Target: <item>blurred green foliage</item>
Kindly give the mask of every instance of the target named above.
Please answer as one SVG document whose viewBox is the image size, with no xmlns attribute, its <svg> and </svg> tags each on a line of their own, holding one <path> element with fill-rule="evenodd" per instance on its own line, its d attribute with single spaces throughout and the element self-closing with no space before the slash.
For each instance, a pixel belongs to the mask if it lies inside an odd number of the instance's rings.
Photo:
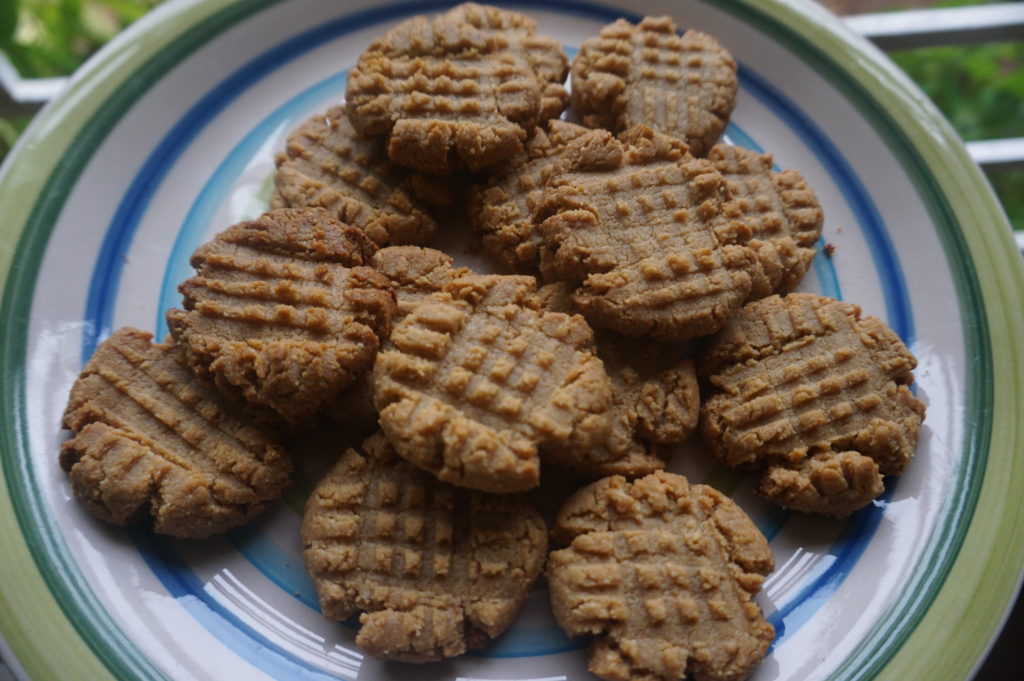
<svg viewBox="0 0 1024 681">
<path fill-rule="evenodd" d="M 118 33 L 128 24 L 142 16 L 161 0 L 2 0 L 5 8 L 0 16 L 0 46 L 17 69 L 25 76 L 38 77 L 60 76 L 69 74 L 89 56 Z"/>
<path fill-rule="evenodd" d="M 1024 42 L 964 47 L 939 47 L 892 53 L 892 57 L 922 88 L 935 102 L 966 140 L 1024 136 Z M 0 48 L 25 77 L 44 77 L 70 74 L 86 58 L 130 23 L 144 14 L 162 0 L 0 0 Z M 993 171 L 990 177 L 1016 229 L 1024 230 L 1024 170 Z M 27 123 L 27 119 L 0 119 L 0 159 L 5 154 Z M 980 4 L 986 0 L 939 0 L 935 5 L 946 6 Z"/>
<path fill-rule="evenodd" d="M 953 46 L 919 49 L 890 53 L 891 58 L 915 80 L 947 117 L 963 138 L 969 141 L 1009 137 L 1024 137 L 1024 42 L 987 44 L 975 46 Z M 1024 231 L 1024 169 L 1007 169 L 990 172 L 989 177 L 1005 208 L 1015 229 Z M 959 0 L 936 3 L 943 6 L 979 4 L 978 0 Z"/>
</svg>

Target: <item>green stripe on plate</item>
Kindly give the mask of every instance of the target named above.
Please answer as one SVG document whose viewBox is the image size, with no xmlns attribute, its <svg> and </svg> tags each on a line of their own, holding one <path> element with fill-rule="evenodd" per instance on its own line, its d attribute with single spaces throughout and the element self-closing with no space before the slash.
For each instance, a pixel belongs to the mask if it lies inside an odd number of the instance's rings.
<svg viewBox="0 0 1024 681">
<path fill-rule="evenodd" d="M 0 227 L 0 269 L 8 274 L 0 285 L 0 412 L 13 426 L 0 433 L 0 539 L 5 549 L 0 555 L 0 580 L 5 586 L 0 595 L 0 611 L 18 616 L 0 618 L 0 633 L 30 678 L 49 681 L 59 679 L 167 679 L 113 622 L 84 579 L 62 539 L 55 523 L 32 490 L 39 488 L 24 438 L 28 426 L 24 402 L 27 324 L 39 268 L 55 224 L 71 190 L 98 147 L 139 97 L 184 58 L 230 27 L 278 0 L 190 0 L 158 8 L 105 48 L 76 74 L 67 92 L 37 117 L 15 148 L 0 180 L 0 203 L 7 213 Z M 21 151 L 30 149 L 32 162 L 20 161 Z M 145 42 L 133 39 L 139 33 L 147 33 Z M 60 656 L 53 655 L 54 646 L 60 646 Z"/>
<path fill-rule="evenodd" d="M 0 581 L 4 586 L 0 593 L 0 610 L 3 614 L 0 630 L 4 640 L 16 657 L 19 664 L 32 679 L 51 680 L 65 678 L 70 668 L 77 679 L 99 681 L 113 679 L 102 662 L 92 655 L 89 648 L 65 617 L 51 590 L 38 572 L 26 568 L 33 564 L 33 558 L 16 518 L 14 508 L 7 496 L 0 492 L 0 546 L 4 547 L 0 561 Z M 5 485 L 5 476 L 0 472 L 0 484 Z M 59 649 L 59 655 L 54 654 L 54 649 Z"/>
</svg>

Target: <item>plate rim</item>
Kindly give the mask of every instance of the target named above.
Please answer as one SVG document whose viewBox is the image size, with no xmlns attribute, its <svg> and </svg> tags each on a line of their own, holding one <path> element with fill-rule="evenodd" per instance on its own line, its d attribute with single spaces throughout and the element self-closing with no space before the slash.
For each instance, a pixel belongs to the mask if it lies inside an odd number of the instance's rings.
<svg viewBox="0 0 1024 681">
<path fill-rule="evenodd" d="M 996 424 L 985 454 L 1001 446 L 1009 453 L 1001 458 L 988 456 L 975 513 L 963 529 L 967 537 L 917 627 L 875 678 L 902 678 L 911 668 L 917 675 L 924 671 L 919 651 L 926 633 L 946 641 L 941 654 L 928 659 L 928 669 L 935 678 L 966 678 L 993 640 L 1020 585 L 1024 563 L 1024 509 L 999 507 L 997 500 L 1019 498 L 1024 485 L 1020 469 L 1024 447 L 1019 431 L 1022 420 L 1022 350 L 1007 340 L 1024 334 L 1024 317 L 1013 302 L 1024 288 L 1024 272 L 1005 215 L 980 170 L 968 157 L 961 141 L 926 97 L 884 55 L 810 0 L 734 0 L 724 3 L 798 35 L 822 58 L 846 57 L 839 67 L 880 106 L 927 175 L 941 188 L 969 261 L 965 264 L 977 277 L 986 314 L 989 357 L 994 362 L 991 424 Z M 229 28 L 236 20 L 224 16 L 245 16 L 277 3 L 281 0 L 188 0 L 159 7 L 112 42 L 77 73 L 67 91 L 37 116 L 0 170 L 0 205 L 18 206 L 0 228 L 0 265 L 4 310 L 24 265 L 13 258 L 32 246 L 43 254 L 48 234 L 26 234 L 28 219 L 23 202 L 12 200 L 37 187 L 49 188 L 62 171 L 59 151 L 68 148 L 92 117 L 74 115 L 82 109 L 108 101 L 106 96 L 138 70 L 125 63 L 126 52 L 142 43 L 148 55 L 157 56 L 173 40 L 205 30 L 214 40 L 218 18 Z M 88 659 L 104 677 L 111 673 L 70 623 L 41 575 L 21 575 L 25 564 L 39 567 L 19 527 L 7 484 L 0 485 L 0 541 L 12 548 L 0 558 L 0 606 L 13 602 L 45 606 L 42 616 L 47 627 L 63 625 L 78 662 Z M 47 674 L 32 672 L 38 678 L 62 678 L 50 657 L 17 622 L 0 622 L 0 634 L 26 670 L 47 669 Z M 974 585 L 971 602 L 988 604 L 965 634 L 961 618 L 946 617 L 953 625 L 933 621 L 939 608 L 968 614 L 961 588 L 951 589 L 955 571 L 958 584 Z M 0 484 L 21 447 L 8 427 L 0 444 Z M 5 389 L 0 402 L 6 423 L 12 422 L 17 400 Z M 983 555 L 995 573 L 965 565 L 963 555 Z M 7 371 L 12 345 L 5 342 L 2 349 L 5 387 L 18 376 Z M 984 229 L 963 230 L 967 218 L 984 220 Z M 979 523 L 988 517 L 1000 519 L 998 532 Z M 29 171 L 24 166 L 41 155 L 49 157 Z M 7 340 L 17 330 L 7 323 L 1 336 Z M 46 198 L 41 191 L 32 205 L 37 206 Z M 1002 542 L 1018 551 L 996 549 Z M 110 78 L 112 70 L 121 80 Z"/>
</svg>

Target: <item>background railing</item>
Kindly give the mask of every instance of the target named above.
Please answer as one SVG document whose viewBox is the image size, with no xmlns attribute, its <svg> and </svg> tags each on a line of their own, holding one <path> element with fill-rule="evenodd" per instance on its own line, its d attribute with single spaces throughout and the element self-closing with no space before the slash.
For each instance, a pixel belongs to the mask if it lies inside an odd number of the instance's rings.
<svg viewBox="0 0 1024 681">
<path fill-rule="evenodd" d="M 1024 42 L 1024 2 L 1014 2 L 964 7 L 910 10 L 851 15 L 843 18 L 848 27 L 861 34 L 885 51 L 946 45 L 964 45 L 994 42 Z M 1007 138 L 966 142 L 967 149 L 972 158 L 986 171 L 998 170 L 1014 167 L 1024 168 L 1024 137 Z M 1017 230 L 1015 236 L 1018 248 L 1024 252 L 1024 231 Z M 1024 185 L 1018 189 L 1024 195 Z"/>
</svg>

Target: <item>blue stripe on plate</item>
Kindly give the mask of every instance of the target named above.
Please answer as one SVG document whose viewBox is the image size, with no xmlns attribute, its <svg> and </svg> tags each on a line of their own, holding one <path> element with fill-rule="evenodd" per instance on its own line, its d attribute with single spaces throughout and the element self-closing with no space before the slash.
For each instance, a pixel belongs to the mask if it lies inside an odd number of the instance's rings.
<svg viewBox="0 0 1024 681">
<path fill-rule="evenodd" d="M 309 665 L 303 660 L 284 650 L 252 628 L 209 594 L 204 584 L 184 561 L 174 547 L 174 540 L 153 533 L 149 527 L 134 526 L 127 531 L 147 564 L 171 595 L 209 632 L 243 659 L 273 678 L 291 681 L 337 681 L 337 677 Z"/>
<path fill-rule="evenodd" d="M 403 3 L 357 13 L 322 25 L 273 47 L 231 75 L 194 105 L 160 142 L 129 187 L 106 233 L 90 284 L 85 317 L 92 332 L 83 338 L 83 361 L 91 355 L 99 338 L 109 333 L 122 266 L 122 260 L 158 186 L 202 129 L 252 84 L 285 63 L 326 42 L 363 27 L 450 4 L 448 3 Z M 909 302 L 898 260 L 878 211 L 848 163 L 821 130 L 789 100 L 749 68 L 741 66 L 739 83 L 788 125 L 818 157 L 844 195 L 870 245 L 883 288 L 889 324 L 909 343 L 913 340 L 913 327 Z M 243 658 L 282 677 L 320 678 L 320 672 L 275 646 L 207 595 L 194 573 L 167 544 L 159 547 L 152 537 L 134 533 L 137 546 L 153 572 L 202 625 Z M 778 630 L 777 646 L 798 629 L 842 582 L 857 561 L 881 520 L 883 501 L 851 517 L 829 552 L 832 562 L 794 598 L 769 617 Z M 280 108 L 253 130 L 218 168 L 192 208 L 177 241 L 165 278 L 160 304 L 166 304 L 172 294 L 166 290 L 179 280 L 174 264 L 184 260 L 206 229 L 214 208 L 254 150 L 251 144 L 291 111 L 305 109 L 329 89 L 329 78 Z M 557 10 L 607 21 L 622 15 L 622 11 L 578 1 L 557 5 Z M 832 263 L 819 257 L 814 265 L 824 288 L 839 288 Z M 242 550 L 259 569 L 270 566 L 256 557 L 268 549 L 264 546 L 255 551 Z M 500 656 L 537 655 L 555 651 L 549 649 L 505 653 Z M 278 570 L 268 569 L 268 577 L 281 584 L 288 581 Z M 552 9 L 549 2 L 520 2 L 515 5 Z M 884 500 L 892 496 L 891 479 Z"/>
</svg>

